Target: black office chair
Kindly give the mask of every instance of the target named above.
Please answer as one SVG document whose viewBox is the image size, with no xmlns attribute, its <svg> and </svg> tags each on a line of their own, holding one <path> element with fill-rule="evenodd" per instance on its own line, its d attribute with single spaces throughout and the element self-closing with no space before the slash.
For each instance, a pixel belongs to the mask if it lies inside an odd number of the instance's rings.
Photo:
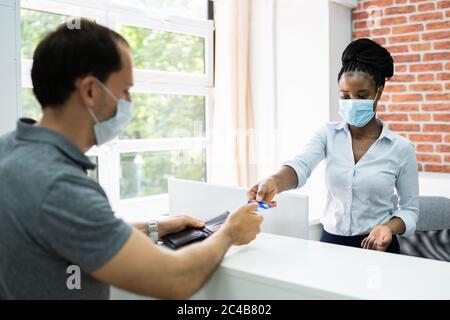
<svg viewBox="0 0 450 320">
<path fill-rule="evenodd" d="M 450 261 L 450 199 L 445 197 L 431 196 L 419 196 L 419 207 L 420 213 L 415 235 L 409 239 L 402 237 L 398 237 L 400 245 L 400 252 L 403 254 L 420 257 L 445 261 Z"/>
</svg>

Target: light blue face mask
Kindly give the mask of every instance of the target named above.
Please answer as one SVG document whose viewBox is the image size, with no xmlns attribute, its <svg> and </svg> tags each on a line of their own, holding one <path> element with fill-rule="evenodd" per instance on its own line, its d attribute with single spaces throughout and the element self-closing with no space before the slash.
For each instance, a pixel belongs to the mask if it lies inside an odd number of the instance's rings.
<svg viewBox="0 0 450 320">
<path fill-rule="evenodd" d="M 374 108 L 374 104 L 375 100 L 367 99 L 339 99 L 339 113 L 343 120 L 349 124 L 358 127 L 362 127 L 366 125 L 375 115 Z M 377 91 L 376 98 L 378 95 L 378 89 Z"/>
<path fill-rule="evenodd" d="M 122 133 L 126 128 L 132 117 L 133 109 L 132 103 L 126 100 L 122 99 L 117 99 L 105 85 L 98 80 L 97 81 L 99 84 L 116 102 L 117 106 L 117 110 L 115 116 L 107 120 L 100 122 L 91 109 L 87 107 L 88 112 L 89 112 L 96 124 L 94 126 L 94 130 L 97 142 L 96 145 L 99 146 L 113 139 Z"/>
</svg>

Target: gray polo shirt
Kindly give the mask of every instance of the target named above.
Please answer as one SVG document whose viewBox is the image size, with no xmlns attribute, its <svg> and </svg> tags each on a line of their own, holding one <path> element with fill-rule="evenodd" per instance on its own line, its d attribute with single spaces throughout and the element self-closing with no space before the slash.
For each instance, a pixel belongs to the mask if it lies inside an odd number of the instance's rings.
<svg viewBox="0 0 450 320">
<path fill-rule="evenodd" d="M 77 147 L 61 135 L 53 131 L 35 126 L 33 120 L 21 119 L 18 123 L 16 130 L 0 138 L 0 299 L 109 299 L 109 286 L 94 279 L 90 274 L 106 263 L 118 252 L 128 239 L 131 233 L 131 226 L 114 216 L 106 195 L 99 184 L 86 175 L 86 170 L 96 168 Z M 81 278 L 77 281 L 77 270 L 80 270 Z M 78 283 L 82 288 L 77 289 Z"/>
</svg>

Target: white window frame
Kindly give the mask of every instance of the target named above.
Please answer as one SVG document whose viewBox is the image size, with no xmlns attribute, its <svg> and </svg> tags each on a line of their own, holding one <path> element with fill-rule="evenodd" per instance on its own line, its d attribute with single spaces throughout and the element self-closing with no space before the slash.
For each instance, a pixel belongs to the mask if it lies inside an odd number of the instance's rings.
<svg viewBox="0 0 450 320">
<path fill-rule="evenodd" d="M 185 150 L 202 147 L 206 152 L 206 180 L 209 180 L 210 169 L 211 125 L 211 114 L 214 98 L 213 78 L 214 48 L 213 39 L 214 25 L 212 20 L 201 20 L 163 14 L 157 11 L 139 9 L 105 1 L 71 0 L 60 0 L 56 2 L 51 0 L 22 0 L 21 8 L 41 11 L 71 16 L 81 16 L 93 19 L 99 23 L 115 30 L 122 24 L 177 33 L 194 35 L 204 38 L 205 58 L 205 74 L 194 74 L 137 69 L 133 69 L 135 85 L 131 91 L 136 92 L 154 94 L 197 95 L 205 97 L 205 137 L 189 138 L 122 140 L 116 139 L 100 147 L 94 147 L 88 151 L 87 155 L 98 157 L 98 179 L 107 194 L 111 204 L 117 215 L 129 221 L 136 221 L 153 217 L 168 212 L 168 194 L 120 200 L 120 154 L 131 152 L 145 152 L 169 150 Z M 22 59 L 22 88 L 32 88 L 31 73 L 32 59 Z"/>
<path fill-rule="evenodd" d="M 112 29 L 117 30 L 122 24 L 137 27 L 139 27 L 162 31 L 192 35 L 204 38 L 205 58 L 205 74 L 191 74 L 187 73 L 150 70 L 135 69 L 134 72 L 135 77 L 143 81 L 156 81 L 160 83 L 173 83 L 193 85 L 213 86 L 213 61 L 212 57 L 213 45 L 213 26 L 212 21 L 193 21 L 187 24 L 186 19 L 179 19 L 171 18 L 170 20 L 167 18 L 163 19 L 152 16 L 148 13 L 136 12 L 133 10 L 128 10 L 124 12 L 119 13 L 113 12 L 108 15 L 108 26 Z"/>
</svg>

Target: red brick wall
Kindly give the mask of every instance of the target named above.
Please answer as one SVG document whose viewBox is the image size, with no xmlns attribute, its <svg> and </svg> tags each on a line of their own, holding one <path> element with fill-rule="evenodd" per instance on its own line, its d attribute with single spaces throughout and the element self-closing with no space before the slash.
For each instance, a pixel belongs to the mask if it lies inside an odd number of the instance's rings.
<svg viewBox="0 0 450 320">
<path fill-rule="evenodd" d="M 419 163 L 419 170 L 450 173 L 450 1 L 444 0 L 358 0 L 358 6 L 353 11 L 353 39 L 366 37 L 376 41 L 387 48 L 393 57 L 395 64 L 395 70 L 394 77 L 386 83 L 385 89 L 379 104 L 379 117 L 387 122 L 390 128 L 408 138 L 415 144 Z"/>
</svg>

